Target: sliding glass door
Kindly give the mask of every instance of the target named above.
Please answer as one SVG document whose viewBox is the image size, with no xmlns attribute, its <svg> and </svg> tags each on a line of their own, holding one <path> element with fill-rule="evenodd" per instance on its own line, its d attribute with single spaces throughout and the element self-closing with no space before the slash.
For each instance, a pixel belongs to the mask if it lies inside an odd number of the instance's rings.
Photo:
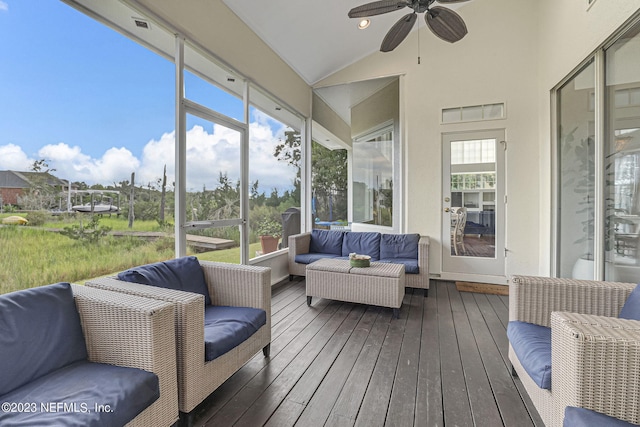
<svg viewBox="0 0 640 427">
<path fill-rule="evenodd" d="M 594 85 L 595 81 L 594 64 L 593 59 L 558 90 L 557 100 L 558 110 L 558 148 L 557 152 L 558 166 L 558 206 L 557 210 L 558 272 L 560 277 L 572 277 L 593 280 L 594 239 L 595 165 L 595 138 Z"/>
<path fill-rule="evenodd" d="M 636 23 L 600 51 L 556 89 L 557 150 L 556 187 L 556 246 L 555 271 L 557 276 L 585 279 L 628 281 L 637 282 L 640 277 L 640 32 L 640 23 Z"/>
<path fill-rule="evenodd" d="M 606 258 L 604 269 L 606 277 L 611 279 L 637 282 L 640 277 L 640 270 L 638 249 L 640 245 L 640 33 L 640 23 L 630 30 L 605 51 L 606 71 L 605 70 L 606 139 L 604 147 L 605 183 L 605 212 L 604 223 Z"/>
</svg>

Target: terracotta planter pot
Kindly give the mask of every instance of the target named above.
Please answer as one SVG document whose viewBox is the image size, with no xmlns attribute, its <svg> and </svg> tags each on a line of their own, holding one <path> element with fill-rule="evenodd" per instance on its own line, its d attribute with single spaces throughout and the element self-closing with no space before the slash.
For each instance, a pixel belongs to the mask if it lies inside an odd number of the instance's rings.
<svg viewBox="0 0 640 427">
<path fill-rule="evenodd" d="M 272 236 L 266 235 L 262 235 L 264 236 L 260 236 L 261 247 L 262 249 L 262 253 L 265 254 L 276 251 L 277 249 L 279 238 Z"/>
</svg>

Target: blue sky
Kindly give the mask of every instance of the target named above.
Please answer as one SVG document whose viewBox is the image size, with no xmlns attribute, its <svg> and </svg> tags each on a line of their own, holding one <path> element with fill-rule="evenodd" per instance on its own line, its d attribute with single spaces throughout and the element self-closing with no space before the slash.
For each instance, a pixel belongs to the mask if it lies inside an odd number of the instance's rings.
<svg viewBox="0 0 640 427">
<path fill-rule="evenodd" d="M 174 91 L 174 67 L 172 63 L 57 0 L 0 0 L 0 145 L 0 170 L 27 170 L 34 160 L 45 158 L 59 177 L 76 181 L 107 184 L 127 179 L 134 170 L 142 182 L 161 176 L 162 162 L 167 163 L 169 174 L 173 171 Z M 283 189 L 290 187 L 281 177 L 296 175 L 284 164 L 272 164 L 273 145 L 283 130 L 280 124 L 257 112 L 252 118 L 251 128 L 252 142 L 252 179 L 260 179 L 262 190 L 268 193 L 273 186 Z M 209 169 L 225 168 L 224 151 L 215 150 L 217 143 L 234 146 L 238 143 L 225 129 L 207 129 L 191 128 L 188 140 L 199 157 L 210 152 Z M 221 113 L 237 118 L 242 116 L 241 103 L 235 102 L 219 109 Z M 189 187 L 198 188 L 206 181 L 209 188 L 217 179 L 217 171 L 212 178 L 196 177 L 195 172 Z M 217 105 L 227 105 L 224 101 L 226 94 L 218 94 Z"/>
</svg>

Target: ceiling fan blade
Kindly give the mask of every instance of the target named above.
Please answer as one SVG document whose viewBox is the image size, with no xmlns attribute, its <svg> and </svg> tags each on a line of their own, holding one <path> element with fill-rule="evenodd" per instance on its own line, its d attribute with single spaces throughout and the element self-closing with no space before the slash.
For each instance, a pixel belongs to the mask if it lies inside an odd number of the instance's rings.
<svg viewBox="0 0 640 427">
<path fill-rule="evenodd" d="M 417 18 L 417 13 L 411 13 L 404 16 L 394 24 L 386 35 L 381 45 L 380 51 L 384 52 L 388 52 L 393 50 L 404 40 L 411 30 L 415 23 Z"/>
<path fill-rule="evenodd" d="M 449 9 L 441 7 L 432 7 L 425 15 L 425 19 L 428 26 L 435 35 L 448 42 L 453 43 L 462 39 L 467 33 L 467 28 L 462 18 L 455 12 Z"/>
<path fill-rule="evenodd" d="M 351 9 L 348 14 L 349 18 L 369 17 L 395 11 L 403 8 L 409 5 L 408 1 L 400 0 L 381 0 L 362 5 Z"/>
<path fill-rule="evenodd" d="M 470 0 L 436 0 L 440 3 L 459 3 L 468 1 Z"/>
</svg>

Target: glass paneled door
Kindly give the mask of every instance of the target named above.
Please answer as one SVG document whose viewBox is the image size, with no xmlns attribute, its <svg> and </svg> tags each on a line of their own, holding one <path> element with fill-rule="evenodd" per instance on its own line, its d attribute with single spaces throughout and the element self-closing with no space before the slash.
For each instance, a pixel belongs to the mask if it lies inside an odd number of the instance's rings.
<svg viewBox="0 0 640 427">
<path fill-rule="evenodd" d="M 504 283 L 505 268 L 504 263 L 505 251 L 504 238 L 505 208 L 505 189 L 503 176 L 504 164 L 504 130 L 491 130 L 461 133 L 452 133 L 443 135 L 442 247 L 443 278 L 451 280 L 465 280 L 496 283 Z"/>
<path fill-rule="evenodd" d="M 605 174 L 604 227 L 605 279 L 637 283 L 640 279 L 640 68 L 639 64 L 640 52 L 640 22 L 617 40 L 613 45 L 606 49 L 605 112 L 606 121 L 604 169 Z"/>
</svg>

